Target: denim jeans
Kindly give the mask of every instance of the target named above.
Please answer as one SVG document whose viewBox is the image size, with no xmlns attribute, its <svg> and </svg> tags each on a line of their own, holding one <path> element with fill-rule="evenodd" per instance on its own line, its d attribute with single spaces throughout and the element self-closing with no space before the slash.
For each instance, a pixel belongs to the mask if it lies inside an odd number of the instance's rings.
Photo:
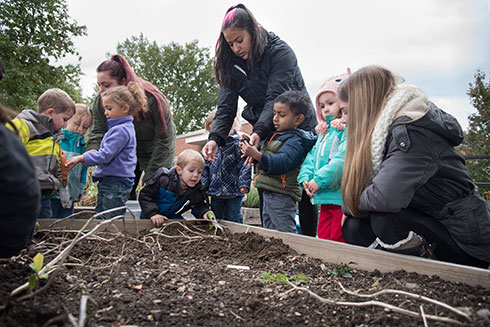
<svg viewBox="0 0 490 327">
<path fill-rule="evenodd" d="M 223 219 L 229 221 L 240 223 L 243 223 L 243 216 L 241 212 L 242 196 L 237 197 L 229 198 L 222 199 L 224 198 L 212 197 L 211 200 L 211 208 L 215 215 L 217 219 Z"/>
<path fill-rule="evenodd" d="M 128 199 L 132 188 L 132 186 L 129 186 L 113 184 L 104 183 L 99 181 L 98 185 L 97 204 L 95 210 L 97 213 L 111 209 L 119 207 L 124 206 Z M 124 215 L 127 209 L 122 209 L 105 214 L 100 218 L 107 219 L 114 217 L 118 215 Z"/>
<path fill-rule="evenodd" d="M 51 203 L 51 192 L 47 190 L 43 190 L 41 193 L 41 200 L 40 204 L 41 204 L 40 208 L 39 219 L 52 219 L 53 215 Z"/>
<path fill-rule="evenodd" d="M 61 202 L 62 201 L 58 198 L 51 197 L 51 202 L 52 214 L 53 218 L 65 218 L 73 214 L 74 212 L 74 207 L 73 202 L 70 209 L 66 209 L 62 206 Z"/>
</svg>

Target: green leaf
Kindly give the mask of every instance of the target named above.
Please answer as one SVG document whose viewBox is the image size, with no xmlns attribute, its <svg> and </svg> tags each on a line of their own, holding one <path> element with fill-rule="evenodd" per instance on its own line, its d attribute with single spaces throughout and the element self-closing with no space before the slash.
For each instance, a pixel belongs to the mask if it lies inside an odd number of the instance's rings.
<svg viewBox="0 0 490 327">
<path fill-rule="evenodd" d="M 35 289 L 36 285 L 36 274 L 33 274 L 28 277 L 28 286 L 31 291 Z"/>
<path fill-rule="evenodd" d="M 44 260 L 44 256 L 40 253 L 37 253 L 33 260 L 34 267 L 33 267 L 35 272 L 37 273 L 38 272 L 42 269 Z"/>
<path fill-rule="evenodd" d="M 342 276 L 342 277 L 347 278 L 352 278 L 353 277 L 351 273 L 349 272 L 345 272 Z"/>
<path fill-rule="evenodd" d="M 43 273 L 39 275 L 39 278 L 42 279 L 48 279 L 49 275 L 50 274 L 44 273 Z"/>
</svg>

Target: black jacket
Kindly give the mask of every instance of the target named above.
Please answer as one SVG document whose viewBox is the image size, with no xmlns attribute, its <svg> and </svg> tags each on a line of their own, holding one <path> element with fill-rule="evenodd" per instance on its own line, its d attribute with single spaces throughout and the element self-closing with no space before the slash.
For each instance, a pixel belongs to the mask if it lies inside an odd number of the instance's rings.
<svg viewBox="0 0 490 327">
<path fill-rule="evenodd" d="M 243 59 L 235 56 L 231 84 L 227 87 L 221 87 L 218 96 L 218 108 L 208 140 L 215 140 L 219 146 L 224 145 L 237 111 L 239 95 L 247 104 L 242 113 L 243 117 L 253 125 L 253 130 L 263 140 L 275 130 L 272 122 L 274 101 L 278 95 L 290 90 L 297 90 L 308 94 L 301 72 L 298 66 L 296 57 L 292 49 L 283 41 L 273 33 L 269 32 L 267 38 L 267 44 L 262 55 L 257 63 L 257 71 L 251 71 Z M 298 128 L 314 132 L 317 121 L 316 116 L 312 103 L 311 109 L 304 121 Z"/>
<path fill-rule="evenodd" d="M 198 183 L 195 187 L 187 188 L 182 196 L 179 196 L 179 184 L 178 175 L 174 167 L 170 169 L 162 167 L 157 170 L 154 175 L 147 180 L 139 195 L 139 201 L 142 211 L 142 218 L 150 218 L 157 213 L 165 216 L 170 219 L 182 219 L 182 213 L 192 209 L 192 214 L 200 220 L 206 212 L 210 211 L 208 202 L 208 198 L 201 182 Z"/>
<path fill-rule="evenodd" d="M 3 123 L 0 123 L 0 225 L 0 258 L 7 258 L 18 253 L 20 250 L 28 245 L 31 239 L 40 207 L 40 188 L 33 164 L 24 146 L 17 135 L 5 127 Z"/>
<path fill-rule="evenodd" d="M 488 204 L 474 192 L 474 183 L 465 166 L 465 160 L 453 149 L 463 141 L 463 131 L 455 118 L 436 107 L 434 104 L 430 104 L 429 111 L 421 118 L 415 121 L 403 116 L 394 121 L 390 129 L 385 145 L 384 158 L 379 171 L 369 186 L 362 193 L 359 206 L 360 212 L 397 212 L 406 207 L 415 209 L 436 218 L 444 225 L 460 247 L 469 254 L 484 261 L 490 262 L 490 210 Z"/>
</svg>

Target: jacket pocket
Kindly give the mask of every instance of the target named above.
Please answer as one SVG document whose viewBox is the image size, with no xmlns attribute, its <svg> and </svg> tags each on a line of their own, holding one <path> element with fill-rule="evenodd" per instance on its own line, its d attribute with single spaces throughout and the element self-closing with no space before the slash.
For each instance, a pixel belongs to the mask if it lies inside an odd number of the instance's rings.
<svg viewBox="0 0 490 327">
<path fill-rule="evenodd" d="M 446 204 L 437 217 L 443 225 L 444 225 L 455 240 L 467 244 L 482 244 L 488 242 L 487 238 L 490 234 L 490 209 L 487 203 L 482 198 L 477 195 L 471 195 L 465 198 Z"/>
</svg>

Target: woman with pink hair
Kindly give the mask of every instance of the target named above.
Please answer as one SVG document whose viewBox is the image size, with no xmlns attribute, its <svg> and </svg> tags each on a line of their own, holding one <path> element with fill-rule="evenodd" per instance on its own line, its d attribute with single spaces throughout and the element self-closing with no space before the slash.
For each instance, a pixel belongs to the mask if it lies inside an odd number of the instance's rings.
<svg viewBox="0 0 490 327">
<path fill-rule="evenodd" d="M 102 62 L 97 68 L 97 81 L 99 93 L 95 99 L 92 107 L 93 121 L 93 127 L 88 138 L 87 150 L 98 149 L 102 139 L 108 128 L 107 119 L 104 114 L 104 110 L 100 94 L 109 89 L 121 85 L 126 85 L 130 82 L 136 82 L 145 92 L 147 99 L 148 106 L 139 110 L 134 116 L 134 124 L 137 142 L 137 160 L 135 184 L 129 199 L 136 199 L 135 191 L 142 173 L 144 171 L 143 181 L 150 178 L 157 169 L 161 167 L 171 168 L 173 164 L 176 142 L 176 129 L 173 121 L 169 103 L 163 93 L 151 83 L 136 75 L 125 58 L 121 55 L 117 54 Z"/>
<path fill-rule="evenodd" d="M 219 146 L 224 145 L 237 112 L 238 98 L 240 97 L 247 103 L 241 115 L 254 127 L 249 142 L 257 148 L 260 141 L 266 139 L 275 129 L 272 121 L 274 101 L 281 94 L 286 91 L 295 90 L 308 94 L 295 54 L 288 44 L 258 23 L 249 9 L 241 3 L 229 8 L 224 17 L 215 50 L 215 71 L 216 79 L 220 87 L 218 95 L 217 112 L 206 144 L 203 148 L 202 152 L 206 160 L 214 161 Z M 318 214 L 317 206 L 312 206 L 305 192 L 299 206 L 299 218 L 303 235 L 316 237 L 316 229 Z M 308 112 L 299 128 L 308 131 L 314 131 L 317 121 L 312 102 Z M 247 164 L 251 164 L 252 159 L 248 156 Z"/>
</svg>

